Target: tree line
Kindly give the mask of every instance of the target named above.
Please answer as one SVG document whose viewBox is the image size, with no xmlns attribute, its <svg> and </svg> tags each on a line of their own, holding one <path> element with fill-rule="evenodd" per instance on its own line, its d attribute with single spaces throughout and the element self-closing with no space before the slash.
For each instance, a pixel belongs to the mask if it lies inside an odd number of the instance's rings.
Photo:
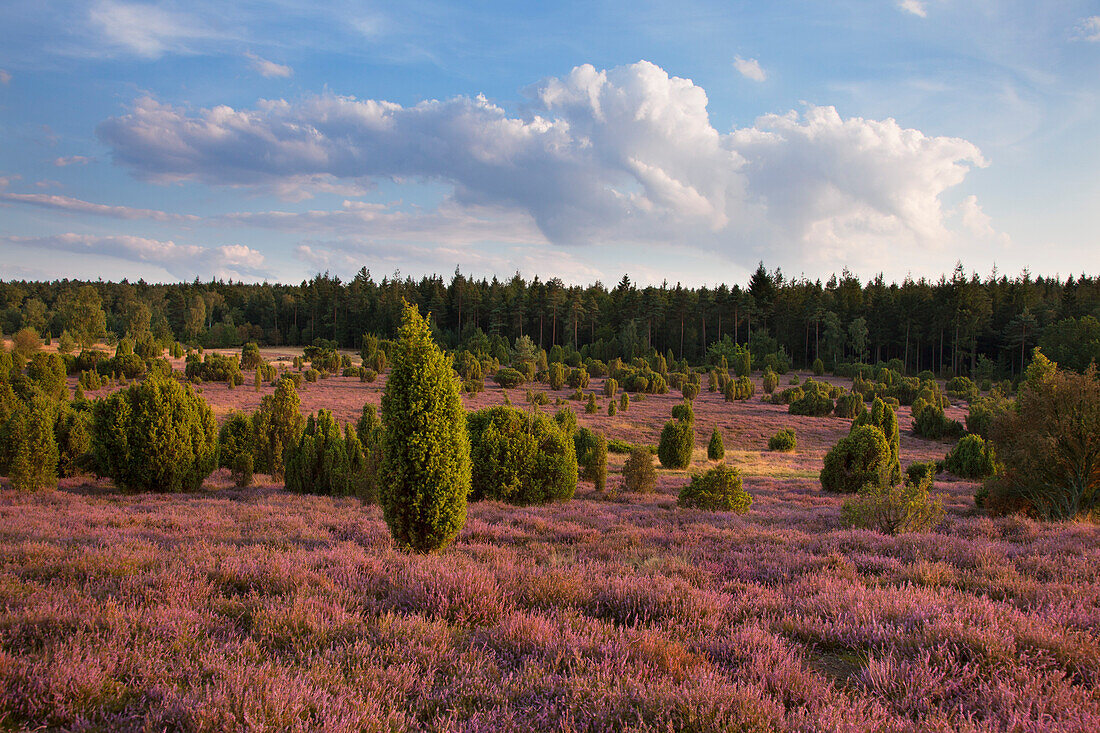
<svg viewBox="0 0 1100 733">
<path fill-rule="evenodd" d="M 679 284 L 639 287 L 626 275 L 612 288 L 600 283 L 567 286 L 559 279 L 476 279 L 456 269 L 449 281 L 438 274 L 415 279 L 397 274 L 376 280 L 365 267 L 347 282 L 326 272 L 296 285 L 221 281 L 162 284 L 70 280 L 0 282 L 0 328 L 10 334 L 29 328 L 41 336 L 79 341 L 108 334 L 140 340 L 146 333 L 162 344 L 177 342 L 208 347 L 238 347 L 252 340 L 265 345 L 310 345 L 322 340 L 343 348 L 360 349 L 365 333 L 390 340 L 396 336 L 405 300 L 432 315 L 431 334 L 444 348 L 492 351 L 494 343 L 510 344 L 525 335 L 541 348 L 570 347 L 603 361 L 661 353 L 699 364 L 716 343 L 746 344 L 757 354 L 784 352 L 794 365 L 806 367 L 819 358 L 825 363 L 902 361 L 905 372 L 933 371 L 944 376 L 981 373 L 1019 379 L 1034 345 L 1064 366 L 1081 370 L 1100 356 L 1100 277 L 1060 278 L 967 274 L 960 263 L 950 276 L 887 283 L 881 275 L 865 282 L 846 271 L 825 281 L 786 277 L 780 270 L 767 271 L 762 262 L 747 283 L 689 288 Z"/>
</svg>

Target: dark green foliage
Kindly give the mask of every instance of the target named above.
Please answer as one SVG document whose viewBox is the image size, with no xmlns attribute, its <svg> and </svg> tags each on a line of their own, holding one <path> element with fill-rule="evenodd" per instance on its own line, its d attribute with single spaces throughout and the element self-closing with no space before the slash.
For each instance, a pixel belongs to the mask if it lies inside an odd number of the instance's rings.
<svg viewBox="0 0 1100 733">
<path fill-rule="evenodd" d="M 966 418 L 966 430 L 970 433 L 975 434 L 987 439 L 991 436 L 992 426 L 997 417 L 1012 409 L 1014 403 L 999 392 L 995 392 L 987 396 L 976 400 L 970 404 L 969 412 Z"/>
<path fill-rule="evenodd" d="M 1047 356 L 1062 367 L 1082 372 L 1092 363 L 1100 363 L 1100 322 L 1094 315 L 1085 315 L 1080 318 L 1068 318 L 1051 324 L 1044 329 L 1040 338 L 1040 347 Z"/>
<path fill-rule="evenodd" d="M 697 398 L 700 392 L 700 385 L 695 383 L 685 382 L 681 388 L 682 395 L 684 399 L 691 401 Z"/>
<path fill-rule="evenodd" d="M 35 353 L 26 366 L 27 376 L 44 395 L 52 400 L 59 400 L 67 398 L 66 370 L 63 359 L 57 354 L 49 353 Z"/>
<path fill-rule="evenodd" d="M 853 426 L 849 435 L 841 439 L 825 457 L 820 478 L 824 491 L 840 493 L 855 493 L 865 485 L 885 486 L 891 483 L 892 464 L 891 447 L 881 429 L 873 425 Z"/>
<path fill-rule="evenodd" d="M 580 428 L 574 434 L 574 444 L 578 465 L 580 469 L 580 478 L 593 481 L 596 490 L 603 491 L 606 487 L 608 442 L 605 437 L 586 428 Z"/>
<path fill-rule="evenodd" d="M 910 483 L 919 483 L 927 477 L 933 480 L 937 472 L 937 465 L 936 461 L 921 461 L 910 464 L 906 470 L 906 481 Z"/>
<path fill-rule="evenodd" d="M 321 376 L 321 372 L 314 368 L 308 368 L 303 373 L 306 383 L 316 383 Z M 229 383 L 232 385 L 232 382 Z"/>
<path fill-rule="evenodd" d="M 735 379 L 730 379 L 727 383 L 724 389 L 724 395 L 725 401 L 730 402 L 737 400 L 746 400 L 752 397 L 755 393 L 755 386 L 750 377 L 746 376 L 739 376 Z"/>
<path fill-rule="evenodd" d="M 263 361 L 258 345 L 254 342 L 248 342 L 242 347 L 242 351 L 238 367 L 242 370 L 250 370 L 258 368 Z"/>
<path fill-rule="evenodd" d="M 994 421 L 992 436 L 1004 472 L 987 481 L 988 506 L 996 512 L 1023 511 L 1043 519 L 1064 520 L 1091 515 L 1095 517 L 1100 510 L 1100 384 L 1094 367 L 1081 374 L 1062 369 L 1049 370 L 1020 390 L 1016 409 L 1005 412 Z"/>
<path fill-rule="evenodd" d="M 624 491 L 640 493 L 653 493 L 656 488 L 656 472 L 653 462 L 653 454 L 647 447 L 632 447 L 628 458 L 622 467 L 622 487 Z"/>
<path fill-rule="evenodd" d="M 217 425 L 209 405 L 191 389 L 174 380 L 161 377 L 152 377 L 98 401 L 93 409 L 92 453 L 98 474 L 110 477 L 118 487 L 128 491 L 180 492 L 197 490 L 215 467 L 217 452 Z"/>
<path fill-rule="evenodd" d="M 978 398 L 980 393 L 977 386 L 967 377 L 957 376 L 947 382 L 946 386 L 946 390 L 949 395 L 958 399 L 962 399 L 968 402 Z"/>
<path fill-rule="evenodd" d="M 494 376 L 494 381 L 503 388 L 514 388 L 524 383 L 526 380 L 525 376 L 519 371 L 510 367 L 503 367 L 498 370 Z"/>
<path fill-rule="evenodd" d="M 33 491 L 57 488 L 58 448 L 54 431 L 57 407 L 56 402 L 32 385 L 21 402 L 10 399 L 5 400 L 13 409 L 4 424 L 0 426 L 0 450 L 3 454 L 0 467 L 10 478 L 12 487 L 19 491 Z"/>
<path fill-rule="evenodd" d="M 683 507 L 693 507 L 713 511 L 730 511 L 740 514 L 746 513 L 751 506 L 752 498 L 744 489 L 741 475 L 737 469 L 723 465 L 719 465 L 702 474 L 693 474 L 689 484 L 680 491 L 677 504 Z"/>
<path fill-rule="evenodd" d="M 472 474 L 471 499 L 495 499 L 523 505 L 567 500 L 574 495 L 578 475 L 578 458 L 574 443 L 576 439 L 554 420 L 537 412 L 529 414 L 517 409 L 497 406 L 472 413 L 469 417 Z M 603 461 L 606 467 L 606 442 Z"/>
<path fill-rule="evenodd" d="M 563 364 L 559 362 L 554 362 L 549 365 L 548 376 L 549 385 L 552 390 L 560 390 L 564 388 L 565 384 L 565 370 Z"/>
<path fill-rule="evenodd" d="M 576 432 L 578 423 L 576 413 L 570 408 L 564 407 L 555 412 L 554 419 L 568 435 L 572 435 Z"/>
<path fill-rule="evenodd" d="M 303 426 L 304 419 L 300 411 L 300 398 L 295 387 L 295 379 L 285 376 L 277 383 L 273 394 L 262 397 L 259 409 L 253 416 L 255 447 L 255 471 L 269 474 L 278 479 L 283 477 L 283 454 L 286 447 L 296 443 Z"/>
<path fill-rule="evenodd" d="M 831 414 L 834 409 L 834 403 L 829 396 L 828 385 L 808 379 L 803 387 L 803 398 L 791 402 L 789 408 L 790 414 L 797 415 L 822 417 Z"/>
<path fill-rule="evenodd" d="M 778 386 L 779 380 L 778 375 L 772 370 L 769 369 L 764 371 L 763 376 L 763 390 L 765 394 L 772 394 Z"/>
<path fill-rule="evenodd" d="M 812 367 L 812 371 L 815 376 L 819 377 L 824 375 L 825 371 L 824 363 L 820 358 L 816 358 L 813 362 Z"/>
<path fill-rule="evenodd" d="M 988 477 L 995 473 L 996 461 L 993 445 L 983 440 L 979 435 L 964 435 L 950 452 L 946 455 L 944 463 L 947 470 L 961 478 L 976 479 Z"/>
<path fill-rule="evenodd" d="M 859 489 L 857 496 L 844 502 L 841 512 L 841 520 L 844 525 L 876 530 L 885 534 L 894 535 L 902 533 L 930 531 L 943 520 L 944 513 L 942 497 L 929 495 L 933 482 L 932 476 L 926 476 L 915 482 L 908 481 L 899 485 L 885 485 L 867 484 Z"/>
<path fill-rule="evenodd" d="M 366 402 L 356 426 L 356 432 L 362 452 L 364 464 L 362 474 L 362 479 L 359 484 L 359 498 L 368 503 L 377 502 L 379 493 L 379 473 L 381 464 L 384 439 L 384 430 L 374 405 Z"/>
<path fill-rule="evenodd" d="M 604 396 L 614 399 L 618 391 L 618 382 L 616 379 L 609 377 L 604 381 L 603 392 Z"/>
<path fill-rule="evenodd" d="M 119 375 L 131 380 L 139 378 L 146 373 L 147 367 L 146 361 L 136 354 L 131 353 L 119 355 L 99 362 L 95 367 L 99 373 L 105 375 Z"/>
<path fill-rule="evenodd" d="M 630 406 L 630 401 L 629 394 L 624 391 L 620 397 L 620 411 L 624 412 L 628 410 Z"/>
<path fill-rule="evenodd" d="M 589 393 L 587 401 L 585 410 L 587 414 L 594 414 L 598 412 L 598 404 L 594 393 Z"/>
<path fill-rule="evenodd" d="M 774 435 L 769 440 L 768 446 L 770 450 L 787 452 L 795 450 L 797 443 L 797 439 L 795 431 L 790 428 L 785 428 L 780 430 Z"/>
<path fill-rule="evenodd" d="M 669 469 L 681 469 L 686 468 L 690 465 L 694 448 L 694 430 L 692 421 L 678 419 L 674 419 L 667 422 L 662 431 L 658 451 L 658 457 L 662 466 Z"/>
<path fill-rule="evenodd" d="M 57 470 L 59 477 L 71 477 L 84 472 L 90 459 L 92 414 L 88 402 L 80 403 L 75 400 L 72 406 L 64 403 L 57 403 L 57 415 L 54 427 L 54 434 L 58 452 Z"/>
<path fill-rule="evenodd" d="M 204 382 L 232 382 L 234 386 L 242 385 L 244 380 L 237 358 L 233 356 L 229 356 L 212 353 L 206 353 L 204 357 L 193 353 L 187 356 L 185 367 L 185 375 L 187 379 L 194 381 L 197 377 Z M 104 368 L 102 364 L 99 367 L 101 374 Z"/>
<path fill-rule="evenodd" d="M 690 423 L 693 423 L 694 419 L 694 413 L 691 402 L 683 401 L 673 406 L 671 412 L 672 418 Z"/>
<path fill-rule="evenodd" d="M 449 361 L 433 342 L 427 324 L 414 306 L 406 304 L 390 375 L 382 399 L 382 417 L 386 428 L 380 479 L 380 496 L 384 517 L 397 544 L 421 552 L 435 551 L 450 543 L 465 524 L 466 498 L 470 490 L 470 445 L 466 425 L 466 414 L 453 379 Z"/>
<path fill-rule="evenodd" d="M 724 457 L 724 443 L 720 432 L 716 426 L 713 430 L 707 449 L 708 460 L 715 461 L 721 461 Z"/>
<path fill-rule="evenodd" d="M 890 450 L 889 479 L 890 483 L 898 483 L 901 479 L 900 454 L 900 435 L 895 410 L 881 400 L 876 398 L 870 411 L 862 414 L 853 422 L 852 430 L 865 425 L 871 425 L 879 428 L 888 443 Z"/>
<path fill-rule="evenodd" d="M 250 416 L 239 412 L 234 412 L 223 422 L 218 435 L 218 446 L 219 466 L 228 469 L 237 487 L 245 487 L 251 485 L 255 464 L 256 447 L 253 422 Z"/>
<path fill-rule="evenodd" d="M 920 409 L 919 413 L 914 413 L 913 431 L 916 435 L 926 438 L 935 440 L 958 437 L 964 432 L 962 424 L 945 416 L 944 410 L 940 407 L 930 405 Z M 915 401 L 914 406 L 918 406 Z"/>
<path fill-rule="evenodd" d="M 770 400 L 772 404 L 783 405 L 789 405 L 800 400 L 804 397 L 804 390 L 799 386 L 789 387 L 773 394 Z"/>
<path fill-rule="evenodd" d="M 581 389 L 585 388 L 589 385 L 590 377 L 588 371 L 582 368 L 575 368 L 570 370 L 567 381 L 568 385 L 576 389 Z"/>
<path fill-rule="evenodd" d="M 321 409 L 316 415 L 311 415 L 297 441 L 289 445 L 285 451 L 285 484 L 288 490 L 303 493 L 337 496 L 359 496 L 364 493 L 362 485 L 365 478 L 365 462 L 360 441 L 354 430 L 348 428 L 342 433 L 330 411 Z"/>
<path fill-rule="evenodd" d="M 865 405 L 862 396 L 849 392 L 841 395 L 836 399 L 834 410 L 834 414 L 838 417 L 853 419 L 857 418 L 866 411 Z"/>
</svg>

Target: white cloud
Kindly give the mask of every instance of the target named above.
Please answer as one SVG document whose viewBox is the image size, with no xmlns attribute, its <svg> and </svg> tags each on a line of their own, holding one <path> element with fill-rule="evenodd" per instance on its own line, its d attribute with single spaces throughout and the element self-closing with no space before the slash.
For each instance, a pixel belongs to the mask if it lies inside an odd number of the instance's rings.
<svg viewBox="0 0 1100 733">
<path fill-rule="evenodd" d="M 110 236 L 65 233 L 56 235 L 39 237 L 1 236 L 0 241 L 19 246 L 37 249 L 112 257 L 131 262 L 155 265 L 182 279 L 187 279 L 199 273 L 215 277 L 254 278 L 267 276 L 263 269 L 264 257 L 260 252 L 243 245 L 226 245 L 212 248 L 126 235 Z"/>
<path fill-rule="evenodd" d="M 12 79 L 12 75 L 7 71 L 3 69 L 0 69 L 0 85 L 5 85 L 9 84 Z"/>
<path fill-rule="evenodd" d="M 834 264 L 872 245 L 898 258 L 907 246 L 938 244 L 947 238 L 940 194 L 963 181 L 971 167 L 987 165 L 977 147 L 961 138 L 931 137 L 890 120 L 845 119 L 832 107 L 807 107 L 805 112 L 763 116 L 753 126 L 722 134 L 710 124 L 705 90 L 645 61 L 605 71 L 584 64 L 564 77 L 545 80 L 528 90 L 530 113 L 514 117 L 482 97 L 423 102 L 412 106 L 326 94 L 299 101 L 263 100 L 252 110 L 221 106 L 192 113 L 148 98 L 138 99 L 127 114 L 104 121 L 97 131 L 115 157 L 141 178 L 157 182 L 196 181 L 218 185 L 278 187 L 309 181 L 361 187 L 378 178 L 438 181 L 454 187 L 444 206 L 414 215 L 394 209 L 241 215 L 240 223 L 299 227 L 313 219 L 340 228 L 368 221 L 380 230 L 430 238 L 465 217 L 470 232 L 499 223 L 492 236 L 548 239 L 555 244 L 626 243 L 690 243 L 755 260 L 764 249 L 787 249 Z"/>
<path fill-rule="evenodd" d="M 169 213 L 163 211 L 120 206 L 115 206 L 93 203 L 66 196 L 46 194 L 27 194 L 0 192 L 0 201 L 4 201 L 79 214 L 90 214 L 128 220 L 146 219 L 161 222 L 196 222 L 200 220 L 199 216 Z"/>
<path fill-rule="evenodd" d="M 293 69 L 287 65 L 282 65 L 275 62 L 264 59 L 252 53 L 246 53 L 246 57 L 250 60 L 252 69 L 266 78 L 287 78 L 293 75 Z"/>
<path fill-rule="evenodd" d="M 992 240 L 1003 244 L 1007 244 L 1011 241 L 1007 234 L 997 231 L 992 224 L 992 218 L 983 211 L 975 195 L 969 195 L 962 200 L 952 213 L 958 216 L 965 232 L 980 240 Z"/>
<path fill-rule="evenodd" d="M 53 161 L 53 165 L 60 167 L 66 167 L 72 165 L 83 165 L 92 161 L 92 158 L 86 156 L 76 155 L 71 156 L 57 158 Z"/>
<path fill-rule="evenodd" d="M 745 59 L 736 55 L 734 62 L 735 69 L 744 77 L 754 81 L 761 82 L 766 81 L 766 73 L 755 58 L 751 58 Z"/>
<path fill-rule="evenodd" d="M 89 10 L 89 19 L 91 28 L 101 42 L 105 43 L 110 51 L 121 52 L 144 58 L 155 59 L 167 53 L 192 53 L 191 42 L 217 35 L 204 24 L 191 16 L 169 10 L 159 5 L 143 3 L 121 2 L 114 0 L 101 0 Z"/>
<path fill-rule="evenodd" d="M 900 0 L 897 4 L 898 8 L 913 15 L 923 18 L 927 18 L 927 10 L 925 0 Z"/>
<path fill-rule="evenodd" d="M 1092 42 L 1100 42 L 1100 15 L 1083 18 L 1076 26 L 1075 29 L 1074 38 Z"/>
</svg>

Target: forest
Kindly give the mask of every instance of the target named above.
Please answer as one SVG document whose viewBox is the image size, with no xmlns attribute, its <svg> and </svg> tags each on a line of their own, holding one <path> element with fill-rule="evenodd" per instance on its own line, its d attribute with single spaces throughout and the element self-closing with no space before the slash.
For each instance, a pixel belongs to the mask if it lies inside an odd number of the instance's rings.
<svg viewBox="0 0 1100 733">
<path fill-rule="evenodd" d="M 585 358 L 629 360 L 655 353 L 699 364 L 721 343 L 748 345 L 754 354 L 783 353 L 793 366 L 808 367 L 817 357 L 830 367 L 843 362 L 879 363 L 899 358 L 907 372 L 933 371 L 939 375 L 1018 380 L 1034 345 L 1062 366 L 1082 370 L 1100 354 L 1100 278 L 1087 276 L 1060 278 L 967 273 L 960 263 L 949 277 L 888 283 L 880 276 L 865 282 L 846 271 L 822 281 L 787 277 L 761 263 L 747 283 L 712 287 L 638 286 L 626 275 L 616 284 L 566 285 L 559 279 L 476 279 L 456 270 L 449 281 L 437 274 L 416 280 L 396 274 L 376 280 L 365 267 L 347 282 L 325 272 L 297 285 L 216 281 L 163 284 L 94 281 L 0 282 L 0 327 L 9 335 L 26 327 L 55 338 L 71 328 L 77 292 L 85 284 L 94 288 L 106 316 L 92 337 L 151 334 L 160 344 L 182 343 L 209 348 L 235 348 L 251 341 L 270 346 L 310 345 L 321 339 L 342 348 L 361 349 L 364 333 L 391 340 L 399 324 L 403 299 L 432 315 L 432 334 L 444 348 L 487 353 L 502 361 L 513 340 L 527 334 L 539 348 L 574 347 Z"/>
</svg>

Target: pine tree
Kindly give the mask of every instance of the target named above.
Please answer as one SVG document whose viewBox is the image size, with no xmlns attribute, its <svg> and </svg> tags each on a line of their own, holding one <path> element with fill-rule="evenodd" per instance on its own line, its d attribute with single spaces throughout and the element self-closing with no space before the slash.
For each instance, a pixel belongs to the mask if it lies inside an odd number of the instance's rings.
<svg viewBox="0 0 1100 733">
<path fill-rule="evenodd" d="M 466 415 L 452 373 L 450 360 L 433 341 L 427 323 L 415 306 L 405 303 L 398 341 L 395 346 L 391 370 L 382 399 L 382 415 L 385 428 L 380 486 L 380 501 L 387 524 L 397 544 L 419 552 L 435 552 L 453 541 L 465 523 L 467 498 L 471 482 L 470 445 L 466 427 Z"/>
</svg>

